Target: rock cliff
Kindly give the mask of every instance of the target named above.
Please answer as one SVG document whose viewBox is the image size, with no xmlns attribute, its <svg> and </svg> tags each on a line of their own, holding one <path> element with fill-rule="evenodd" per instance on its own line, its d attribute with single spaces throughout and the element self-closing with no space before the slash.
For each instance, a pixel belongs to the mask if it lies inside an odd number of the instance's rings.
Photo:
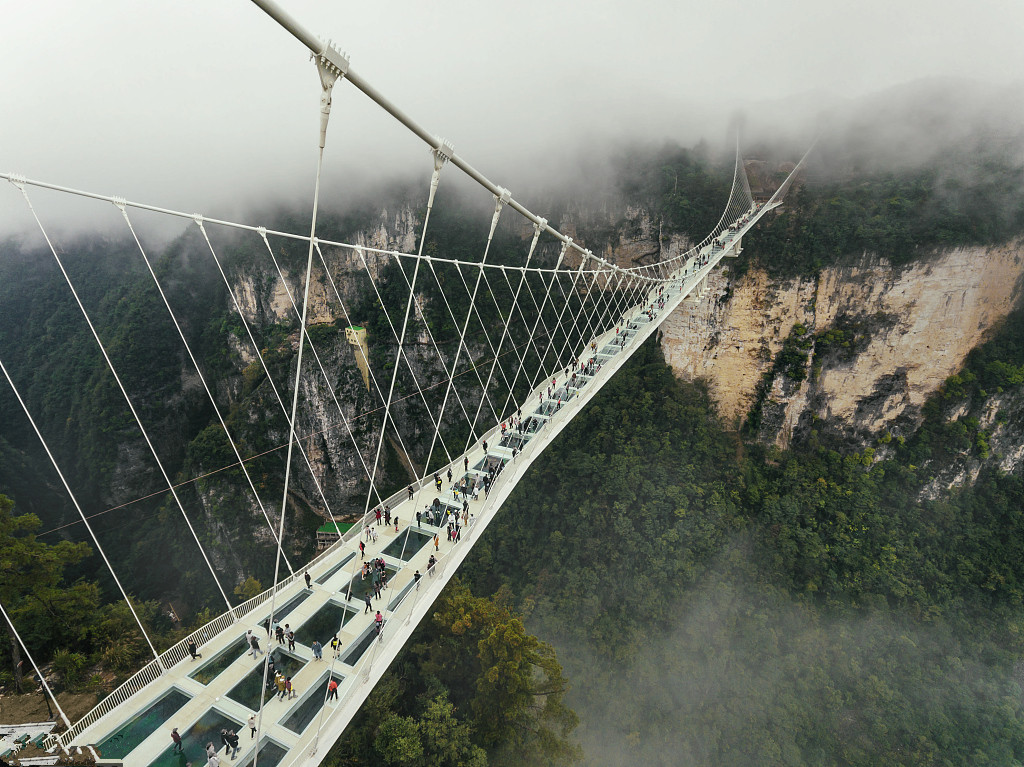
<svg viewBox="0 0 1024 767">
<path fill-rule="evenodd" d="M 728 265 L 712 274 L 708 292 L 699 303 L 682 305 L 664 324 L 662 341 L 667 359 L 681 377 L 707 379 L 722 416 L 738 428 L 760 396 L 765 408 L 760 437 L 783 447 L 811 422 L 822 421 L 865 444 L 868 436 L 903 422 L 916 423 L 926 397 L 961 366 L 966 355 L 1019 301 L 1023 267 L 1024 243 L 1017 241 L 994 247 L 953 249 L 899 269 L 868 255 L 850 264 L 825 268 L 817 277 L 777 281 L 756 267 L 734 280 Z M 856 323 L 863 337 L 854 349 L 840 355 L 815 355 L 815 338 L 838 323 Z M 787 339 L 797 334 L 809 338 L 804 372 L 782 371 L 776 361 Z"/>
</svg>

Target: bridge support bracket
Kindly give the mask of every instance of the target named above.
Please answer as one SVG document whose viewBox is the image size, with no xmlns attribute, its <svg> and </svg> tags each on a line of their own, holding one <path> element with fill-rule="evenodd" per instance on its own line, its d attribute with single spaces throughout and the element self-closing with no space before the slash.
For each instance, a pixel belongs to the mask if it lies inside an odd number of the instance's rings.
<svg viewBox="0 0 1024 767">
<path fill-rule="evenodd" d="M 320 132 L 319 147 L 323 151 L 326 141 L 326 132 L 330 114 L 332 91 L 334 85 L 337 80 L 346 76 L 349 69 L 349 58 L 335 47 L 329 39 L 323 46 L 319 54 L 311 54 L 311 59 L 315 60 L 322 87 L 320 102 Z"/>
</svg>

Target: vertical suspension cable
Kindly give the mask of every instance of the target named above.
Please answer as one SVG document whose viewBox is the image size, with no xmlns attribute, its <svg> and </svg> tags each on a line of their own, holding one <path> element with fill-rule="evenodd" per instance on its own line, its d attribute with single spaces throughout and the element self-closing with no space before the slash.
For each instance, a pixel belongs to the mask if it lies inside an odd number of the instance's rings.
<svg viewBox="0 0 1024 767">
<path fill-rule="evenodd" d="M 0 369 L 10 386 L 60 479 L 72 502 L 79 514 L 109 571 L 142 633 L 162 673 L 166 670 L 140 618 L 136 612 L 127 593 L 123 587 L 79 503 L 56 459 L 30 412 L 3 361 L 0 358 Z"/>
<path fill-rule="evenodd" d="M 0 602 L 0 612 L 7 624 L 15 634 L 16 639 L 28 658 L 43 687 L 54 703 L 67 729 L 71 729 L 72 724 L 60 704 L 56 696 L 53 692 L 39 668 L 8 613 L 4 608 L 2 602 Z M 61 749 L 68 754 L 68 749 L 61 743 Z"/>
<path fill-rule="evenodd" d="M 485 264 L 501 212 L 510 194 L 505 189 L 500 197 L 495 195 L 495 207 L 483 256 L 479 266 L 479 271 L 473 292 L 470 298 L 470 308 L 467 312 L 466 319 L 460 334 L 455 360 L 452 366 L 452 376 L 449 380 L 438 416 L 438 423 L 442 424 L 444 413 L 453 383 L 458 364 L 464 345 L 465 337 L 471 317 Z M 430 462 L 439 433 L 435 432 L 424 468 L 424 474 L 420 481 L 426 477 L 430 470 Z"/>
<path fill-rule="evenodd" d="M 369 481 L 370 473 L 360 447 L 356 440 L 350 423 L 339 401 L 311 337 L 308 341 L 311 351 L 338 412 L 353 444 L 354 449 L 366 476 Z M 297 320 L 301 319 L 301 314 L 289 288 L 279 264 L 267 239 L 267 231 L 263 229 L 259 232 L 273 261 Z M 331 509 L 328 505 L 326 509 L 333 523 L 337 524 Z M 323 491 L 319 487 L 319 483 L 315 475 L 311 473 L 313 481 L 318 484 L 319 491 L 323 496 Z M 377 491 L 378 503 L 384 500 Z"/>
<path fill-rule="evenodd" d="M 286 419 L 288 418 L 288 411 L 268 368 L 247 320 L 246 320 L 219 258 L 206 230 L 203 218 L 196 214 L 193 218 L 202 234 L 230 296 L 233 306 L 241 321 L 270 386 Z M 299 446 L 300 453 L 303 457 L 311 476 L 324 504 L 325 508 L 330 509 L 330 505 L 319 481 L 317 480 L 307 453 L 300 441 Z"/>
<path fill-rule="evenodd" d="M 230 613 L 237 621 L 237 616 L 219 580 L 177 493 L 151 440 L 98 334 L 59 256 L 39 218 L 23 184 L 14 182 L 21 191 L 48 245 L 97 344 L 134 418 L 181 513 L 190 530 L 203 558 Z"/>
<path fill-rule="evenodd" d="M 211 403 L 219 423 L 230 445 L 238 463 L 248 483 L 259 508 L 265 519 L 272 535 L 276 536 L 272 523 L 243 460 L 235 441 L 232 437 L 198 362 L 195 357 L 151 263 L 146 252 L 141 243 L 123 203 L 115 203 L 125 220 L 137 245 L 149 272 L 190 359 L 198 374 L 203 387 L 206 392 Z M 286 558 L 284 558 L 290 572 L 295 572 Z"/>
<path fill-rule="evenodd" d="M 404 354 L 403 346 L 408 327 L 408 321 L 415 296 L 415 292 L 428 224 L 444 160 L 443 155 L 434 151 L 434 170 L 432 174 L 426 211 L 414 269 L 403 319 L 401 332 L 397 339 L 398 345 L 391 379 L 385 404 L 384 416 L 382 422 L 381 437 L 378 444 L 371 477 L 371 486 L 375 480 L 391 407 L 396 382 L 400 366 L 400 359 L 404 357 L 415 381 L 415 374 L 408 359 Z M 429 406 L 417 381 L 417 388 L 428 412 Z M 370 494 L 368 493 L 364 513 L 368 512 L 370 503 Z M 440 421 L 435 429 L 440 433 Z M 382 308 L 388 313 L 382 301 Z M 398 432 L 397 424 L 393 424 Z"/>
</svg>

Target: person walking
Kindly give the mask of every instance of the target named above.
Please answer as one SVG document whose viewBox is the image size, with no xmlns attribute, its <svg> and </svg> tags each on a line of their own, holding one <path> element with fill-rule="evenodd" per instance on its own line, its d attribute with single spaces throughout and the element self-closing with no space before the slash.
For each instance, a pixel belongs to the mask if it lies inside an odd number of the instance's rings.
<svg viewBox="0 0 1024 767">
<path fill-rule="evenodd" d="M 416 512 L 416 522 L 417 526 L 421 526 L 421 513 L 418 509 Z"/>
<path fill-rule="evenodd" d="M 417 569 L 413 575 L 416 590 L 420 589 L 419 588 L 419 584 L 421 577 L 420 571 Z"/>
<path fill-rule="evenodd" d="M 378 636 L 381 634 L 383 625 L 383 617 L 379 609 L 376 613 L 374 621 L 375 621 L 376 631 Z"/>
<path fill-rule="evenodd" d="M 453 482 L 452 481 L 453 475 L 451 468 L 449 467 L 447 471 L 447 478 L 449 483 Z"/>
<path fill-rule="evenodd" d="M 275 628 L 275 638 L 278 644 L 283 644 L 285 640 L 284 628 L 278 624 Z"/>
<path fill-rule="evenodd" d="M 439 535 L 435 533 L 434 539 L 435 551 L 439 551 Z"/>
<path fill-rule="evenodd" d="M 378 509 L 375 509 L 375 514 L 376 524 L 379 526 L 381 522 L 382 514 L 382 512 L 380 508 L 376 508 Z"/>
<path fill-rule="evenodd" d="M 174 727 L 171 732 L 171 738 L 174 744 L 172 752 L 177 753 L 183 753 L 183 743 L 177 727 Z"/>
<path fill-rule="evenodd" d="M 294 698 L 296 694 L 291 681 L 291 676 L 288 676 L 284 683 L 284 687 L 286 694 L 285 698 L 290 699 Z"/>
<path fill-rule="evenodd" d="M 248 719 L 247 724 L 251 731 L 251 739 L 254 739 L 256 734 L 257 729 L 256 724 L 256 714 L 251 714 Z"/>
<path fill-rule="evenodd" d="M 333 652 L 333 658 L 337 659 L 339 651 L 340 645 L 340 641 L 336 635 L 334 635 L 330 643 L 331 648 Z"/>
<path fill-rule="evenodd" d="M 278 675 L 276 682 L 277 687 L 278 691 L 278 699 L 284 699 L 286 695 L 286 678 L 282 675 Z"/>
<path fill-rule="evenodd" d="M 364 601 L 366 606 L 364 610 L 364 615 L 372 609 L 372 603 L 370 594 L 366 593 L 364 596 Z"/>
<path fill-rule="evenodd" d="M 252 649 L 252 654 L 255 659 L 257 655 L 264 655 L 263 651 L 260 649 L 258 639 L 254 634 L 250 636 L 250 645 Z"/>
<path fill-rule="evenodd" d="M 328 685 L 328 690 L 327 701 L 338 700 L 338 685 L 336 680 L 331 679 Z"/>
<path fill-rule="evenodd" d="M 318 640 L 314 640 L 311 646 L 312 651 L 314 656 L 314 660 L 318 661 L 322 660 L 322 645 Z"/>
<path fill-rule="evenodd" d="M 363 541 L 359 541 L 360 560 L 364 559 L 365 555 L 365 545 Z"/>
<path fill-rule="evenodd" d="M 309 589 L 311 588 L 311 577 L 307 570 L 304 574 L 304 576 L 306 584 L 306 588 Z"/>
<path fill-rule="evenodd" d="M 194 640 L 190 640 L 188 644 L 188 651 L 194 661 L 203 655 L 197 651 L 197 646 Z"/>
</svg>

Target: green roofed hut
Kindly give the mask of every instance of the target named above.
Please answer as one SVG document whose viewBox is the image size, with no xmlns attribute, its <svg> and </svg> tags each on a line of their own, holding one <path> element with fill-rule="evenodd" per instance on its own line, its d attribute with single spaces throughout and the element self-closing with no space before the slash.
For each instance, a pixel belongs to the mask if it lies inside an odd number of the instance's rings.
<svg viewBox="0 0 1024 767">
<path fill-rule="evenodd" d="M 327 523 L 318 528 L 316 535 L 317 550 L 325 549 L 340 539 L 342 535 L 352 528 L 355 523 Z"/>
</svg>

